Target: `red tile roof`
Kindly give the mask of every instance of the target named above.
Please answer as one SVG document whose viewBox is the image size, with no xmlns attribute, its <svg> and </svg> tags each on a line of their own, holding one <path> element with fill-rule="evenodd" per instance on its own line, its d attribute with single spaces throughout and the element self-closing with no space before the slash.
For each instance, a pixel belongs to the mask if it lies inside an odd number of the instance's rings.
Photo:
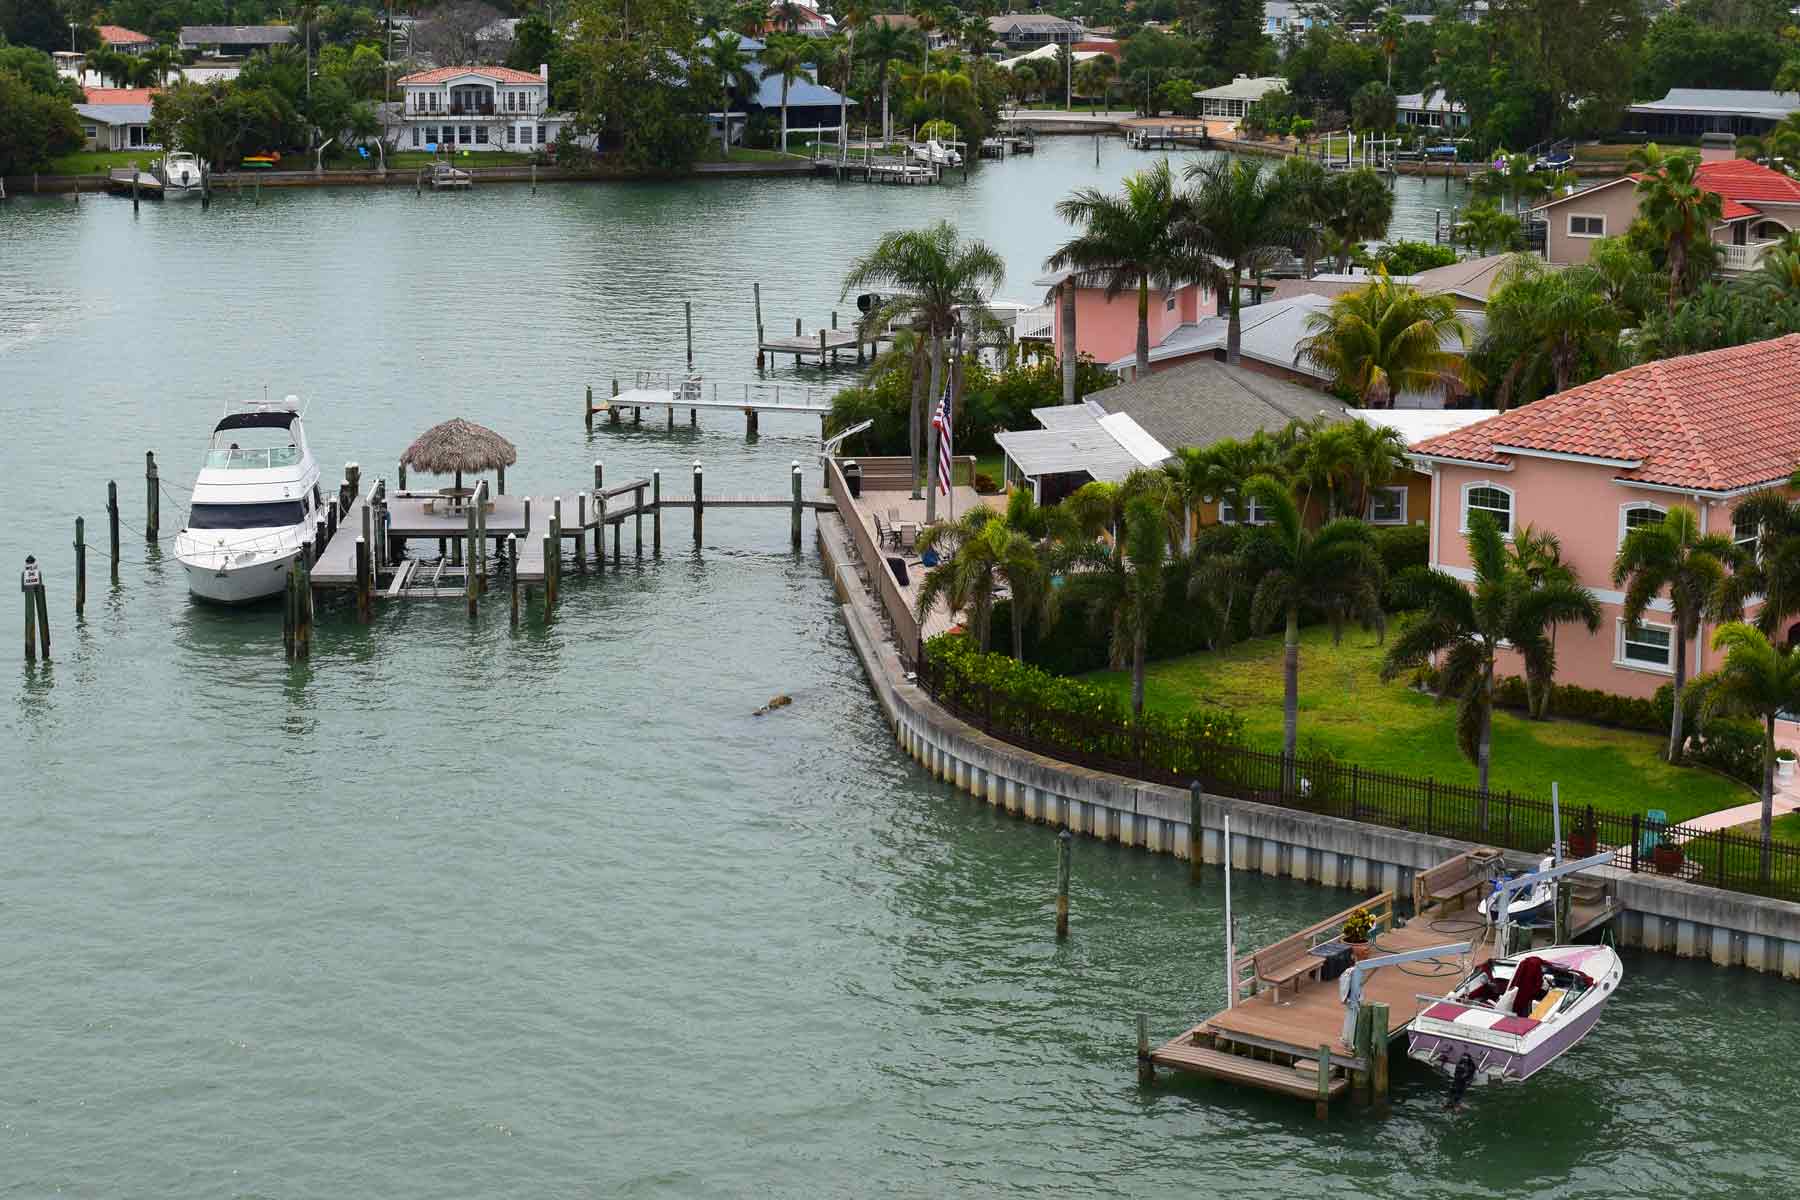
<svg viewBox="0 0 1800 1200">
<path fill-rule="evenodd" d="M 539 83 L 544 82 L 537 73 L 495 66 L 464 66 L 460 67 L 443 67 L 407 75 L 397 81 L 404 84 L 417 84 L 440 83 L 466 75 L 477 75 L 503 83 Z"/>
<path fill-rule="evenodd" d="M 88 87 L 84 89 L 87 104 L 96 105 L 149 105 L 160 89 L 154 88 L 112 88 Z"/>
<path fill-rule="evenodd" d="M 1748 159 L 1731 159 L 1703 163 L 1697 168 L 1696 177 L 1701 185 L 1728 200 L 1751 204 L 1762 203 L 1800 204 L 1800 184 L 1786 175 Z"/>
<path fill-rule="evenodd" d="M 1411 447 L 1416 454 L 1507 466 L 1513 458 L 1503 447 L 1641 463 L 1615 472 L 1618 478 L 1721 493 L 1787 478 L 1800 458 L 1800 333 L 1770 341 L 1654 362 L 1622 371 Z"/>
<path fill-rule="evenodd" d="M 116 25 L 99 25 L 97 31 L 100 41 L 109 45 L 124 45 L 153 43 L 154 39 L 144 34 Z"/>
</svg>

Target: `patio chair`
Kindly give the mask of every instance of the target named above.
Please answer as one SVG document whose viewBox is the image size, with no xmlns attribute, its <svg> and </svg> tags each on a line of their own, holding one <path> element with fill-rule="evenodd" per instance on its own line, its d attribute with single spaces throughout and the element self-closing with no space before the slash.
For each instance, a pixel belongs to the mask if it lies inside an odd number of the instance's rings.
<svg viewBox="0 0 1800 1200">
<path fill-rule="evenodd" d="M 872 514 L 873 523 L 876 537 L 877 547 L 887 544 L 892 532 L 888 527 L 884 526 L 881 514 Z"/>
<path fill-rule="evenodd" d="M 910 554 L 915 550 L 917 534 L 917 526 L 908 526 L 897 530 L 896 534 L 898 547 L 905 553 Z"/>
</svg>

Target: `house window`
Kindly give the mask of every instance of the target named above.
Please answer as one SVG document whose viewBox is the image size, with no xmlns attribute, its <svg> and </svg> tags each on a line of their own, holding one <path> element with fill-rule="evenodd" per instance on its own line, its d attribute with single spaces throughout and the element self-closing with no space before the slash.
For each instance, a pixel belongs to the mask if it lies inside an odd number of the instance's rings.
<svg viewBox="0 0 1800 1200">
<path fill-rule="evenodd" d="M 539 144 L 544 144 L 546 140 L 545 133 L 546 127 L 540 124 L 536 126 L 536 139 Z"/>
<path fill-rule="evenodd" d="M 98 127 L 94 125 L 86 125 L 84 128 L 84 134 L 87 139 L 92 140 L 98 137 Z"/>
<path fill-rule="evenodd" d="M 1177 302 L 1177 297 L 1173 294 L 1168 294 L 1165 300 L 1165 311 L 1171 312 L 1175 310 Z"/>
<path fill-rule="evenodd" d="M 1267 508 L 1258 500 L 1250 499 L 1248 506 L 1248 519 L 1242 523 L 1253 525 L 1261 525 L 1268 524 L 1270 519 Z M 1240 522 L 1233 505 L 1228 500 L 1220 499 L 1220 523 L 1225 524 L 1235 524 Z"/>
<path fill-rule="evenodd" d="M 488 127 L 484 125 L 475 127 L 475 143 L 483 145 L 488 144 Z"/>
<path fill-rule="evenodd" d="M 1494 520 L 1502 534 L 1510 534 L 1512 514 L 1512 493 L 1507 489 L 1486 483 L 1465 486 L 1463 494 L 1464 506 L 1462 532 L 1468 532 L 1470 516 L 1478 512 L 1485 512 Z"/>
<path fill-rule="evenodd" d="M 1755 521 L 1751 519 L 1740 509 L 1733 517 L 1733 539 L 1738 548 L 1753 558 L 1758 553 L 1759 528 Z"/>
<path fill-rule="evenodd" d="M 1373 489 L 1367 519 L 1372 524 L 1394 525 L 1406 523 L 1407 488 L 1400 486 Z"/>
<path fill-rule="evenodd" d="M 1662 521 L 1667 510 L 1654 504 L 1634 504 L 1622 506 L 1619 536 L 1619 544 L 1622 546 L 1626 537 L 1635 529 L 1658 524 Z"/>
<path fill-rule="evenodd" d="M 458 144 L 468 145 L 471 141 L 471 127 L 468 125 L 461 125 L 457 127 L 458 129 Z"/>
<path fill-rule="evenodd" d="M 140 126 L 129 126 L 128 131 L 128 143 L 130 147 L 137 148 L 144 146 L 144 128 Z"/>
<path fill-rule="evenodd" d="M 1671 671 L 1672 653 L 1672 630 L 1670 626 L 1639 623 L 1628 627 L 1622 620 L 1618 622 L 1618 641 L 1616 665 L 1665 672 Z"/>
<path fill-rule="evenodd" d="M 528 125 L 519 126 L 519 139 L 522 144 L 528 145 L 532 144 L 532 127 Z"/>
<path fill-rule="evenodd" d="M 420 127 L 414 126 L 412 129 L 412 144 L 415 148 L 421 146 L 421 131 Z"/>
<path fill-rule="evenodd" d="M 1604 215 L 1579 214 L 1570 214 L 1568 224 L 1569 236 L 1583 238 L 1600 238 L 1605 236 L 1605 219 Z"/>
<path fill-rule="evenodd" d="M 507 135 L 506 140 L 508 145 L 512 145 L 516 143 L 516 127 L 509 125 L 507 128 Z"/>
<path fill-rule="evenodd" d="M 427 145 L 434 146 L 438 143 L 438 129 L 434 125 L 425 127 L 424 139 Z"/>
</svg>

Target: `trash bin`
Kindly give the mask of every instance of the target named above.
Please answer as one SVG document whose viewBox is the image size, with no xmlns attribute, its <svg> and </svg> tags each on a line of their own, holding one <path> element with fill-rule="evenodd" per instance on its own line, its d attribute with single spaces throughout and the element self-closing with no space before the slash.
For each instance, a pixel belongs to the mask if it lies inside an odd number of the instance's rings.
<svg viewBox="0 0 1800 1200">
<path fill-rule="evenodd" d="M 843 467 L 843 472 L 846 484 L 852 498 L 860 498 L 862 479 L 862 472 L 859 464 L 852 460 L 848 460 Z"/>
</svg>

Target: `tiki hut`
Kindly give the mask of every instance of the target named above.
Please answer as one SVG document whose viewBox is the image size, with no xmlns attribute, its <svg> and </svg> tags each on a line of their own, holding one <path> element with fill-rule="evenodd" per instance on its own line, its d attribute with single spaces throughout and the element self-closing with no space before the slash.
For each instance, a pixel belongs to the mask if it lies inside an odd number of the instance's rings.
<svg viewBox="0 0 1800 1200">
<path fill-rule="evenodd" d="M 491 470 L 497 472 L 498 491 L 504 492 L 505 467 L 516 463 L 516 449 L 512 443 L 494 431 L 457 417 L 433 427 L 416 439 L 400 457 L 400 466 L 435 475 L 453 474 L 455 479 L 452 495 L 463 495 L 463 475 L 465 471 L 479 473 Z"/>
</svg>

